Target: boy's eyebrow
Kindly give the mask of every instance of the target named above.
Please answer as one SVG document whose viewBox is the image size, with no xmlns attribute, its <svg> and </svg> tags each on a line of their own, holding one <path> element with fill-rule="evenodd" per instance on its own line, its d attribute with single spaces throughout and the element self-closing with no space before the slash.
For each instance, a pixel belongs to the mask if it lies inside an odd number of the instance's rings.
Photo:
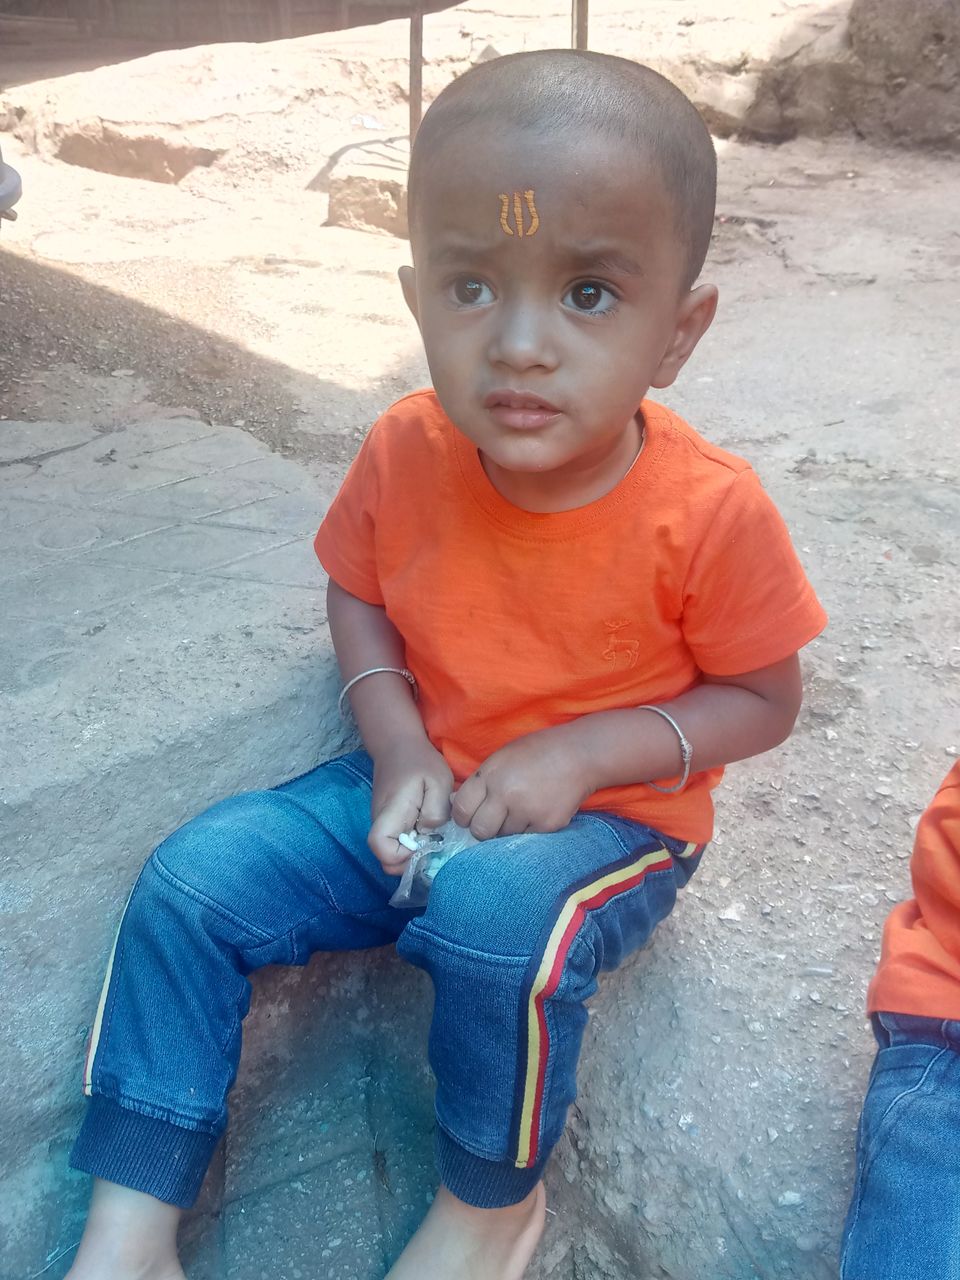
<svg viewBox="0 0 960 1280">
<path fill-rule="evenodd" d="M 576 245 L 560 247 L 557 257 L 576 270 L 603 270 L 641 277 L 645 274 L 643 267 L 634 259 L 620 249 L 610 245 Z M 430 246 L 427 251 L 428 258 L 433 266 L 460 265 L 467 261 L 480 263 L 497 256 L 504 246 L 500 240 L 487 246 L 479 245 L 474 242 L 449 239 Z"/>
<path fill-rule="evenodd" d="M 497 245 L 482 246 L 473 241 L 452 239 L 447 239 L 438 243 L 434 242 L 427 248 L 427 256 L 431 264 L 436 266 L 459 265 L 469 262 L 484 261 L 496 255 Z"/>
<path fill-rule="evenodd" d="M 582 269 L 605 270 L 642 277 L 645 273 L 643 268 L 637 261 L 613 245 L 579 245 L 567 247 L 564 252 L 571 262 L 576 264 Z"/>
</svg>

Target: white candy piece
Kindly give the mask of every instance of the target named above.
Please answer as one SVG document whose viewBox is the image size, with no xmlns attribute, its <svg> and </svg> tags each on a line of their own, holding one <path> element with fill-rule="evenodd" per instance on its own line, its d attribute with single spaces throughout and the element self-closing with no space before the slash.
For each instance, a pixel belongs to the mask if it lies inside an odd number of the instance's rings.
<svg viewBox="0 0 960 1280">
<path fill-rule="evenodd" d="M 417 833 L 414 831 L 401 833 L 397 836 L 398 843 L 411 852 L 417 852 L 419 847 L 417 837 Z"/>
</svg>

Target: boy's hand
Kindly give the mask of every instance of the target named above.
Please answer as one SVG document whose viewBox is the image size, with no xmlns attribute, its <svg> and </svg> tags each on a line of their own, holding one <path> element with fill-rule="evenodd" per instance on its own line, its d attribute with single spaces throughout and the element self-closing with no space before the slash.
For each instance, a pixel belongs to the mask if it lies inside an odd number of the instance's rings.
<svg viewBox="0 0 960 1280">
<path fill-rule="evenodd" d="M 576 749 L 574 737 L 560 729 L 546 729 L 521 737 L 493 754 L 464 782 L 453 797 L 452 816 L 457 823 L 468 828 L 478 840 L 527 832 L 550 832 L 560 830 L 568 824 L 583 801 L 596 789 L 590 780 L 583 754 Z"/>
<path fill-rule="evenodd" d="M 523 736 L 494 753 L 466 780 L 453 797 L 453 818 L 481 840 L 524 832 L 548 832 L 563 829 L 588 797 L 603 789 L 676 778 L 683 764 L 676 729 L 644 706 L 596 712 Z M 766 667 L 732 676 L 703 675 L 701 684 L 661 705 L 677 719 L 693 749 L 693 770 L 702 771 L 755 755 L 781 743 L 791 731 L 800 706 L 802 686 L 798 656 L 794 654 Z"/>
<path fill-rule="evenodd" d="M 440 826 L 449 819 L 453 776 L 443 757 L 424 736 L 414 738 L 403 737 L 379 752 L 375 759 L 372 811 L 373 821 L 368 837 L 368 845 L 388 874 L 401 875 L 411 853 L 398 842 L 398 835 L 416 828 L 427 829 Z"/>
</svg>

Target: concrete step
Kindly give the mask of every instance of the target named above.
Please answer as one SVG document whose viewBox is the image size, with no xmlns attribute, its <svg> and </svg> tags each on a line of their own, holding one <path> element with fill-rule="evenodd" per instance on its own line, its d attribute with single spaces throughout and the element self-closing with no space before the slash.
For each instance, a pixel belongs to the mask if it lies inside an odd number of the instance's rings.
<svg viewBox="0 0 960 1280">
<path fill-rule="evenodd" d="M 0 681 L 3 687 L 3 768 L 0 783 L 0 835 L 4 857 L 2 955 L 8 995 L 0 1078 L 20 1084 L 0 1094 L 0 1123 L 6 1155 L 0 1201 L 8 1226 L 0 1273 L 12 1279 L 35 1274 L 76 1237 L 87 1181 L 66 1174 L 65 1154 L 80 1115 L 79 1066 L 113 932 L 138 868 L 162 836 L 210 803 L 237 790 L 275 784 L 343 748 L 351 732 L 335 713 L 337 680 L 323 610 L 323 574 L 309 544 L 323 511 L 321 496 L 307 472 L 234 428 L 213 426 L 189 417 L 159 417 L 104 433 L 80 424 L 4 422 L 0 427 Z M 232 1213 L 241 1215 L 243 1195 L 260 1183 L 249 1171 Z"/>
</svg>

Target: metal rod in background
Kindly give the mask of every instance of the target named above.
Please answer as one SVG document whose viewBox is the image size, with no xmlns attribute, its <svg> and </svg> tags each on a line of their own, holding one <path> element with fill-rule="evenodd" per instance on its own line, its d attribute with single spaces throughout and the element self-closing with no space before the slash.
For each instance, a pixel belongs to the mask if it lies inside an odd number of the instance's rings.
<svg viewBox="0 0 960 1280">
<path fill-rule="evenodd" d="M 413 4 L 410 21 L 409 88 L 409 132 L 411 148 L 419 126 L 422 115 L 422 70 L 423 48 L 423 4 L 420 0 Z"/>
<path fill-rule="evenodd" d="M 585 51 L 588 47 L 588 20 L 589 0 L 573 0 L 571 26 L 572 48 Z"/>
</svg>

